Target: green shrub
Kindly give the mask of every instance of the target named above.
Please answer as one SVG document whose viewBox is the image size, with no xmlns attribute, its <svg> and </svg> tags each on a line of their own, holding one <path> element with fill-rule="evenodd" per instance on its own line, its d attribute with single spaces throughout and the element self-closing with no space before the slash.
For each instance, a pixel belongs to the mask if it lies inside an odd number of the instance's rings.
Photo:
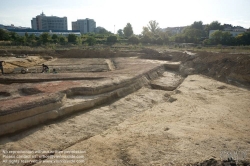
<svg viewBox="0 0 250 166">
<path fill-rule="evenodd" d="M 134 44 L 139 44 L 140 41 L 138 37 L 134 36 L 131 36 L 128 40 L 129 43 Z"/>
<path fill-rule="evenodd" d="M 73 43 L 77 43 L 77 36 L 74 34 L 69 34 L 68 37 L 68 42 Z"/>
<path fill-rule="evenodd" d="M 112 35 L 114 36 L 110 36 L 107 38 L 107 42 L 112 43 L 118 42 L 117 41 L 117 36 Z"/>
<path fill-rule="evenodd" d="M 151 43 L 152 41 L 151 37 L 147 35 L 145 35 L 140 39 L 141 43 Z"/>
<path fill-rule="evenodd" d="M 96 44 L 96 39 L 92 36 L 88 36 L 90 37 L 87 37 L 86 43 L 87 42 L 89 46 L 91 46 L 95 44 Z"/>
<path fill-rule="evenodd" d="M 161 37 L 158 37 L 155 41 L 156 44 L 162 45 L 164 41 L 163 40 Z"/>
</svg>

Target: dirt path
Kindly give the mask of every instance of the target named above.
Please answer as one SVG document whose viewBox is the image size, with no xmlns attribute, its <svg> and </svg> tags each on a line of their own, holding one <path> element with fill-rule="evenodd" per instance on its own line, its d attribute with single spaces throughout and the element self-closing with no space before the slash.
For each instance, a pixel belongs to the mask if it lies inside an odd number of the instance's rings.
<svg viewBox="0 0 250 166">
<path fill-rule="evenodd" d="M 250 94 L 248 90 L 242 89 L 201 76 L 193 75 L 185 79 L 178 89 L 172 92 L 143 88 L 136 92 L 114 102 L 108 105 L 99 107 L 83 113 L 79 113 L 65 119 L 54 122 L 50 124 L 39 126 L 18 134 L 0 139 L 0 150 L 56 150 L 71 151 L 78 150 L 87 151 L 84 155 L 84 165 L 93 166 L 98 165 L 117 166 L 136 165 L 140 166 L 155 165 L 178 165 L 203 161 L 212 158 L 219 160 L 223 157 L 224 152 L 232 152 L 237 151 L 242 154 L 240 159 L 250 160 L 250 123 Z M 0 162 L 2 159 L 2 154 L 0 154 Z M 35 165 L 46 165 L 38 163 Z M 78 165 L 74 163 L 71 165 Z"/>
</svg>

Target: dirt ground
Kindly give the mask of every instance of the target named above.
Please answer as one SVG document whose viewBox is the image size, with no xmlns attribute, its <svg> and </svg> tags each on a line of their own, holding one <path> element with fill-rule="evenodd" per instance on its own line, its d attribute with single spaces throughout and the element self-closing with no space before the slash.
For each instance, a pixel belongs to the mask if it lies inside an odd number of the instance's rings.
<svg viewBox="0 0 250 166">
<path fill-rule="evenodd" d="M 177 72 L 166 68 L 166 73 L 142 88 L 122 98 L 118 98 L 114 100 L 84 111 L 69 115 L 60 119 L 45 123 L 17 133 L 0 137 L 0 165 L 79 165 L 96 166 L 100 165 L 113 166 L 148 166 L 189 165 L 250 165 L 250 94 L 248 88 L 248 73 L 247 68 L 250 66 L 248 60 L 249 55 L 237 55 L 238 63 L 234 63 L 234 59 L 230 60 L 230 55 L 210 59 L 206 53 L 207 61 L 204 55 L 199 53 L 193 57 L 182 53 L 171 53 L 173 61 L 182 61 L 183 71 Z M 59 58 L 49 59 L 38 58 L 35 63 L 27 67 L 31 68 L 38 64 L 46 62 L 56 68 L 68 77 L 75 75 L 98 77 L 103 76 L 105 80 L 84 80 L 82 84 L 77 81 L 68 82 L 63 81 L 57 82 L 56 88 L 47 88 L 54 82 L 32 83 L 18 83 L 0 86 L 2 92 L 7 87 L 14 87 L 8 94 L 0 94 L 4 97 L 0 101 L 3 103 L 10 99 L 13 100 L 30 91 L 22 91 L 22 95 L 18 90 L 26 85 L 39 89 L 34 96 L 53 94 L 66 88 L 64 85 L 70 86 L 83 86 L 87 84 L 91 86 L 98 86 L 99 82 L 134 76 L 138 73 L 142 73 L 146 68 L 150 69 L 148 60 L 138 61 L 134 55 L 132 58 L 92 59 L 75 59 Z M 14 162 L 3 162 L 7 151 L 42 151 L 54 151 L 46 153 L 46 157 L 35 157 L 35 163 L 28 164 Z M 224 72 L 222 82 L 215 80 L 217 76 L 204 70 L 197 70 L 202 63 L 214 70 L 222 60 L 226 59 L 222 66 L 228 65 L 229 72 Z M 231 85 L 226 82 L 224 78 L 237 72 L 242 74 L 237 81 L 241 80 L 240 86 Z M 62 153 L 70 152 L 72 158 L 68 159 L 62 158 Z M 165 87 L 168 81 L 171 85 L 171 89 L 161 88 L 160 84 Z M 24 75 L 28 80 L 35 76 L 29 73 Z M 15 76 L 9 73 L 8 78 L 21 77 L 21 75 Z M 71 98 L 76 102 L 83 98 Z M 161 61 L 152 61 L 155 66 Z M 27 101 L 33 96 L 25 96 Z M 76 151 L 84 152 L 79 154 L 73 153 Z M 61 78 L 60 73 L 54 77 Z M 177 87 L 172 86 L 176 81 Z M 71 55 L 67 51 L 64 55 Z M 72 68 L 78 72 L 72 72 Z M 57 159 L 58 163 L 52 163 Z M 79 159 L 74 158 L 80 155 Z M 72 64 L 66 66 L 68 62 Z M 132 67 L 127 68 L 128 64 Z M 225 161 L 230 159 L 234 161 Z M 213 76 L 208 77 L 203 75 Z"/>
</svg>

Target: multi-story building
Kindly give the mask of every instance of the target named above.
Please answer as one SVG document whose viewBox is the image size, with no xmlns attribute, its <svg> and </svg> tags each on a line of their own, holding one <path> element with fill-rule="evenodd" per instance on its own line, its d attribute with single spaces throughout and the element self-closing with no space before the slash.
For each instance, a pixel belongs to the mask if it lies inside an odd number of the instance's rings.
<svg viewBox="0 0 250 166">
<path fill-rule="evenodd" d="M 168 27 L 161 30 L 164 32 L 166 32 L 167 31 L 173 34 L 173 35 L 178 34 L 180 34 L 183 30 L 185 27 L 185 26 L 181 27 Z"/>
<path fill-rule="evenodd" d="M 22 30 L 31 29 L 28 27 L 14 26 L 13 24 L 9 25 L 4 25 L 0 24 L 0 29 L 7 29 L 5 30 L 14 29 Z"/>
<path fill-rule="evenodd" d="M 95 32 L 96 24 L 96 23 L 93 19 L 89 19 L 87 18 L 85 19 L 78 19 L 77 21 L 73 22 L 72 23 L 72 30 L 81 30 L 79 31 L 83 34 L 84 33 Z"/>
<path fill-rule="evenodd" d="M 43 13 L 33 18 L 32 17 L 31 23 L 32 29 L 37 30 L 67 30 L 67 17 L 61 17 L 51 16 L 47 16 Z"/>
</svg>

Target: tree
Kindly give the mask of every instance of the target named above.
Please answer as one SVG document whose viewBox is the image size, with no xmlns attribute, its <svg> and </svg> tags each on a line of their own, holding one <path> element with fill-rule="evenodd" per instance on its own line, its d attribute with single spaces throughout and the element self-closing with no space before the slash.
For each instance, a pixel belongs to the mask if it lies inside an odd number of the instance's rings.
<svg viewBox="0 0 250 166">
<path fill-rule="evenodd" d="M 155 41 L 156 44 L 162 45 L 164 41 L 163 40 L 161 37 L 158 37 Z"/>
<path fill-rule="evenodd" d="M 76 44 L 77 42 L 77 36 L 74 34 L 69 34 L 68 37 L 68 42 Z"/>
<path fill-rule="evenodd" d="M 118 42 L 117 41 L 117 36 L 111 35 L 113 36 L 110 36 L 107 38 L 107 42 L 112 43 Z"/>
<path fill-rule="evenodd" d="M 207 37 L 209 35 L 209 31 L 212 30 L 223 30 L 224 29 L 223 25 L 220 25 L 222 24 L 217 21 L 214 21 L 212 22 L 208 25 L 205 27 L 205 30 L 207 34 Z"/>
<path fill-rule="evenodd" d="M 5 40 L 5 41 L 10 39 L 9 36 L 9 35 L 8 31 L 4 30 L 5 29 L 0 29 L 0 40 Z"/>
<path fill-rule="evenodd" d="M 181 43 L 190 42 L 190 39 L 184 34 L 178 34 L 174 36 L 174 41 L 178 43 Z M 192 40 L 192 42 L 193 42 L 193 41 Z"/>
<path fill-rule="evenodd" d="M 34 34 L 30 34 L 28 38 L 28 40 L 36 40 L 36 36 Z"/>
<path fill-rule="evenodd" d="M 27 39 L 27 41 L 29 45 L 33 45 L 36 44 L 37 40 L 36 42 L 36 36 L 34 34 L 30 34 Z"/>
<path fill-rule="evenodd" d="M 222 35 L 221 44 L 226 45 L 233 45 L 234 43 L 234 39 L 235 39 L 230 32 L 223 32 Z"/>
<path fill-rule="evenodd" d="M 19 36 L 17 39 L 18 44 L 23 45 L 25 45 L 27 43 L 27 39 L 26 36 Z"/>
<path fill-rule="evenodd" d="M 104 28 L 101 28 L 98 33 L 101 34 L 109 34 L 111 33 Z"/>
<path fill-rule="evenodd" d="M 140 40 L 142 43 L 151 43 L 152 42 L 152 38 L 148 35 L 147 34 L 143 36 Z"/>
<path fill-rule="evenodd" d="M 191 26 L 191 28 L 201 30 L 203 30 L 203 22 L 201 21 L 196 22 L 196 20 Z"/>
<path fill-rule="evenodd" d="M 203 30 L 199 29 L 193 28 L 191 26 L 184 29 L 184 31 L 183 36 L 184 34 L 183 38 L 184 36 L 185 41 L 182 42 L 188 42 L 197 43 L 202 39 L 200 38 L 205 37 L 205 32 Z"/>
<path fill-rule="evenodd" d="M 95 44 L 96 43 L 96 39 L 92 36 L 88 36 L 86 42 L 89 43 L 87 44 L 91 46 Z"/>
<path fill-rule="evenodd" d="M 149 24 L 147 26 L 150 31 L 154 34 L 159 30 L 159 23 L 156 22 L 156 20 L 153 20 L 149 21 Z"/>
<path fill-rule="evenodd" d="M 140 41 L 138 37 L 134 36 L 131 36 L 128 40 L 129 43 L 135 44 L 139 44 Z"/>
<path fill-rule="evenodd" d="M 219 30 L 214 32 L 211 34 L 211 40 L 213 44 L 221 44 L 223 33 L 223 32 Z"/>
<path fill-rule="evenodd" d="M 223 30 L 224 29 L 223 25 L 220 25 L 222 24 L 217 21 L 214 21 L 208 25 L 209 30 Z"/>
<path fill-rule="evenodd" d="M 16 41 L 18 38 L 19 37 L 17 33 L 13 32 L 10 32 L 9 35 L 10 40 L 12 41 Z"/>
<path fill-rule="evenodd" d="M 60 44 L 66 44 L 67 40 L 67 38 L 63 36 L 60 36 L 59 39 Z"/>
<path fill-rule="evenodd" d="M 59 40 L 59 39 L 58 35 L 54 34 L 53 33 L 52 38 L 53 43 L 57 43 Z"/>
<path fill-rule="evenodd" d="M 242 34 L 240 34 L 237 36 L 236 37 L 237 46 L 238 45 L 250 45 L 250 32 L 246 32 Z"/>
<path fill-rule="evenodd" d="M 163 41 L 163 43 L 167 44 L 169 41 L 169 32 L 167 31 L 159 31 L 156 33 L 158 34 L 153 36 L 157 39 L 160 37 Z"/>
<path fill-rule="evenodd" d="M 142 35 L 145 36 L 145 35 L 152 36 L 152 34 L 149 29 L 148 27 L 143 27 Z"/>
<path fill-rule="evenodd" d="M 51 42 L 51 35 L 50 37 L 49 33 L 42 33 L 39 38 L 40 42 L 43 44 L 45 44 Z"/>
<path fill-rule="evenodd" d="M 25 37 L 28 38 L 29 36 L 27 32 L 25 32 Z"/>
<path fill-rule="evenodd" d="M 123 30 L 121 29 L 120 28 L 117 32 L 118 35 L 120 36 L 124 36 Z"/>
<path fill-rule="evenodd" d="M 129 23 L 127 23 L 126 27 L 124 27 L 123 31 L 125 36 L 128 37 L 129 37 L 134 34 L 133 33 L 132 25 Z"/>
</svg>

